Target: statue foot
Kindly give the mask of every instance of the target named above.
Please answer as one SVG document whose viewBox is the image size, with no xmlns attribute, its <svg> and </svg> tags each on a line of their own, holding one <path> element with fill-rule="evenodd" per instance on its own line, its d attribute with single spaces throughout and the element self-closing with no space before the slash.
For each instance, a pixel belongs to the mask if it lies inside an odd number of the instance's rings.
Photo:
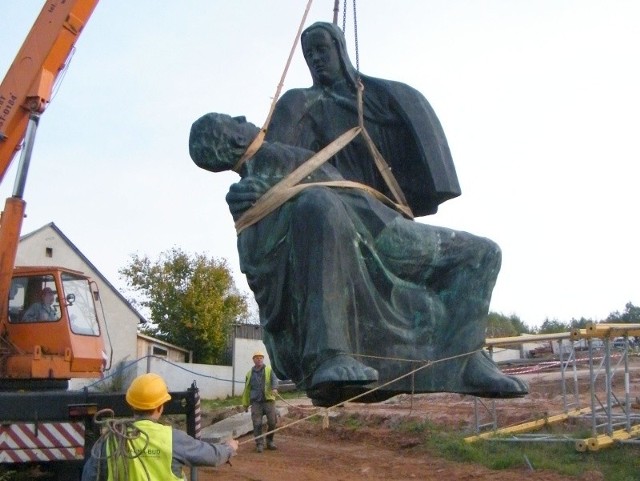
<svg viewBox="0 0 640 481">
<path fill-rule="evenodd" d="M 310 388 L 313 388 L 326 383 L 345 385 L 356 385 L 367 384 L 378 380 L 378 372 L 374 369 L 365 365 L 346 355 L 338 355 L 323 362 L 315 371 L 312 377 Z"/>
<path fill-rule="evenodd" d="M 527 383 L 517 378 L 503 374 L 485 352 L 477 352 L 471 356 L 463 373 L 464 393 L 481 397 L 498 398 L 504 398 L 521 397 L 529 393 L 529 391 Z"/>
</svg>

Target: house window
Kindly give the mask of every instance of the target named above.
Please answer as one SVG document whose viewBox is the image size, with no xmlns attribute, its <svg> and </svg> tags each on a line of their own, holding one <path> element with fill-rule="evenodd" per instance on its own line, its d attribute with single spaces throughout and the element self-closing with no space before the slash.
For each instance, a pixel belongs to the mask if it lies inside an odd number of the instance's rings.
<svg viewBox="0 0 640 481">
<path fill-rule="evenodd" d="M 53 257 L 53 248 L 49 247 L 46 247 L 45 249 L 45 253 L 46 257 L 51 258 Z"/>
<path fill-rule="evenodd" d="M 153 346 L 153 347 L 152 351 L 153 355 L 161 357 L 167 357 L 168 353 L 169 352 L 165 349 L 161 348 L 157 346 Z"/>
</svg>

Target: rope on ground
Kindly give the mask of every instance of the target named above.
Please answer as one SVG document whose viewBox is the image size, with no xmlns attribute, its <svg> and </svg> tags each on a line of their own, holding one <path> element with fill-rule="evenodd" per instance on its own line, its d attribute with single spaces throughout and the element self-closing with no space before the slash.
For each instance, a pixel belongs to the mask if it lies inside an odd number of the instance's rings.
<svg viewBox="0 0 640 481">
<path fill-rule="evenodd" d="M 93 422 L 101 427 L 102 434 L 93 446 L 91 452 L 92 457 L 98 461 L 98 472 L 97 479 L 101 479 L 102 460 L 106 460 L 109 467 L 108 471 L 114 481 L 128 481 L 129 477 L 129 460 L 139 457 L 141 453 L 145 451 L 149 443 L 149 437 L 146 433 L 135 426 L 133 418 L 115 419 L 113 409 L 104 409 L 94 413 Z M 131 444 L 132 441 L 141 437 L 145 440 L 144 448 L 136 452 Z M 150 475 L 144 462 L 140 459 L 140 463 L 144 470 L 147 481 L 151 481 Z"/>
<path fill-rule="evenodd" d="M 416 373 L 426 368 L 434 366 L 436 364 L 449 361 L 460 358 L 470 356 L 482 350 L 480 349 L 436 360 L 414 360 L 404 359 L 407 361 L 423 363 L 422 365 L 396 378 L 365 392 L 331 406 L 324 408 L 314 408 L 318 411 L 300 419 L 270 431 L 266 432 L 259 436 L 251 438 L 245 441 L 240 442 L 239 444 L 244 444 L 249 442 L 253 442 L 257 439 L 262 438 L 291 427 L 304 421 L 306 421 L 316 416 L 323 415 L 323 428 L 328 428 L 328 416 L 330 411 L 348 402 L 352 402 L 394 383 L 409 376 L 413 376 Z M 376 357 L 379 359 L 391 359 L 393 358 Z"/>
</svg>

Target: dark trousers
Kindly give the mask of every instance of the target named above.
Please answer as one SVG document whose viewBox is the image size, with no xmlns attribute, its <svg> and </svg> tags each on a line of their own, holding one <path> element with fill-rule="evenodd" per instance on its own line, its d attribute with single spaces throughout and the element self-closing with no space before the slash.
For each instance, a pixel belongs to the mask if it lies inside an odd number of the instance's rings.
<svg viewBox="0 0 640 481">
<path fill-rule="evenodd" d="M 253 427 L 253 433 L 257 445 L 261 445 L 264 444 L 264 438 L 262 437 L 263 425 L 263 416 L 266 416 L 267 420 L 267 425 L 268 431 L 273 431 L 276 427 L 277 415 L 275 401 L 263 401 L 259 402 L 251 402 L 251 415 Z M 267 443 L 273 441 L 274 433 L 266 434 Z"/>
</svg>

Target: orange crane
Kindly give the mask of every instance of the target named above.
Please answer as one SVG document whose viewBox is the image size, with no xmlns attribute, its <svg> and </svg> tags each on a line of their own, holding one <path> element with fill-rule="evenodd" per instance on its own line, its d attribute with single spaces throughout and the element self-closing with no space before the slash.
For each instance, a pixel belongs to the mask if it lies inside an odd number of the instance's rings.
<svg viewBox="0 0 640 481">
<path fill-rule="evenodd" d="M 49 103 L 57 79 L 64 68 L 76 41 L 99 0 L 46 0 L 43 8 L 0 86 L 0 183 L 18 152 L 20 159 L 12 196 L 7 199 L 0 221 L 0 466 L 9 465 L 11 470 L 30 470 L 36 465 L 55 481 L 79 481 L 82 466 L 100 432 L 99 425 L 92 423 L 93 413 L 109 407 L 117 417 L 131 415 L 123 393 L 66 390 L 69 379 L 99 377 L 105 369 L 105 349 L 94 302 L 98 299 L 97 287 L 83 273 L 58 266 L 14 266 L 26 206 L 23 196 L 38 120 Z M 171 393 L 172 400 L 165 406 L 165 413 L 186 415 L 187 434 L 198 437 L 200 428 L 198 390 L 194 383 L 187 391 Z"/>
<path fill-rule="evenodd" d="M 74 377 L 98 377 L 105 367 L 104 346 L 97 318 L 94 301 L 97 294 L 89 280 L 82 273 L 59 267 L 24 268 L 14 266 L 26 204 L 23 197 L 36 132 L 40 116 L 49 104 L 56 81 L 64 68 L 76 41 L 97 5 L 98 0 L 47 0 L 0 86 L 0 183 L 18 151 L 20 159 L 12 195 L 7 199 L 0 220 L 0 380 L 4 386 L 21 384 L 35 380 L 47 380 L 52 385 L 59 385 Z"/>
</svg>

